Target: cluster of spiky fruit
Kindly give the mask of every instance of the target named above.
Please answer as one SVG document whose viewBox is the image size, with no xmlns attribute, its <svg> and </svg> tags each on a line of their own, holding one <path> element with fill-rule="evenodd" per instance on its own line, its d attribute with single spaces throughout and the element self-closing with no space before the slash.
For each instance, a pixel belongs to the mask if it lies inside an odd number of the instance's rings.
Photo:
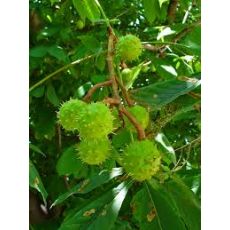
<svg viewBox="0 0 230 230">
<path fill-rule="evenodd" d="M 82 141 L 77 146 L 79 158 L 85 163 L 92 165 L 98 165 L 104 162 L 111 155 L 111 144 L 108 138 L 108 134 L 112 132 L 115 126 L 116 128 L 121 125 L 118 112 L 117 110 L 110 110 L 105 104 L 98 102 L 89 104 L 77 99 L 72 99 L 62 104 L 58 113 L 59 122 L 67 131 L 74 131 L 78 130 Z M 149 140 L 144 140 L 140 141 L 134 141 L 127 146 L 124 151 L 121 158 L 121 163 L 127 173 L 134 179 L 138 181 L 143 181 L 149 179 L 158 172 L 161 162 L 161 158 L 155 144 Z M 143 106 L 136 105 L 127 109 L 136 119 L 143 128 L 146 128 L 149 122 L 149 113 Z M 126 127 L 131 131 L 135 130 L 133 126 L 126 117 L 124 119 Z"/>
<path fill-rule="evenodd" d="M 159 171 L 161 162 L 161 157 L 159 152 L 155 144 L 149 140 L 145 140 L 139 141 L 135 141 L 128 145 L 124 151 L 121 160 L 122 165 L 127 173 L 134 179 L 138 181 L 142 181 L 147 180 L 149 179 Z"/>
<path fill-rule="evenodd" d="M 142 51 L 142 45 L 140 39 L 134 35 L 130 34 L 120 37 L 116 45 L 116 52 L 117 56 L 119 56 L 121 60 L 128 61 L 133 61 L 135 60 L 141 55 Z"/>
<path fill-rule="evenodd" d="M 81 141 L 78 146 L 78 152 L 80 159 L 84 162 L 88 164 L 95 165 L 103 163 L 110 155 L 110 142 L 108 139 L 107 135 L 113 131 L 113 122 L 114 118 L 111 113 L 108 107 L 104 104 L 100 102 L 93 103 L 87 104 L 77 99 L 72 99 L 64 103 L 61 107 L 58 114 L 60 124 L 64 127 L 63 128 L 69 131 L 73 131 L 78 130 L 81 138 Z"/>
</svg>

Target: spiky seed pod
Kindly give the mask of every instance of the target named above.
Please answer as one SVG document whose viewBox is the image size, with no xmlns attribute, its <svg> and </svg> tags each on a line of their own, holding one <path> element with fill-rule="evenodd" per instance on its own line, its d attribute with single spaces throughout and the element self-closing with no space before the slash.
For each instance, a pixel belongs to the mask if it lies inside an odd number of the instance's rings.
<svg viewBox="0 0 230 230">
<path fill-rule="evenodd" d="M 110 148 L 111 150 L 110 140 L 109 142 L 108 138 L 102 138 L 100 139 L 86 139 L 82 140 L 78 146 L 78 150 L 79 158 L 85 163 L 92 165 L 98 165 L 102 163 L 109 157 L 111 153 Z"/>
<path fill-rule="evenodd" d="M 111 112 L 108 107 L 104 104 L 100 102 L 96 102 L 96 103 L 89 104 L 84 111 L 83 115 L 82 113 L 82 118 L 78 129 L 80 134 L 81 138 L 91 139 L 96 138 L 106 137 L 107 135 L 113 131 L 113 122 L 114 118 L 111 113 Z"/>
<path fill-rule="evenodd" d="M 147 109 L 139 105 L 135 105 L 135 106 L 127 108 L 127 109 L 136 119 L 143 128 L 144 129 L 148 126 L 149 122 L 149 112 L 146 110 Z M 129 130 L 133 131 L 137 130 L 135 128 L 125 116 L 125 122 L 126 126 Z"/>
<path fill-rule="evenodd" d="M 121 58 L 121 60 L 127 61 L 131 61 L 135 60 L 141 55 L 142 51 L 142 45 L 140 39 L 134 35 L 130 34 L 128 34 L 128 35 L 120 37 L 116 45 L 116 52 L 117 56 Z"/>
<path fill-rule="evenodd" d="M 160 168 L 161 160 L 160 154 L 158 151 L 156 146 L 149 140 L 145 140 L 141 141 L 136 141 L 127 146 L 121 158 L 121 163 L 127 173 L 134 179 L 138 181 L 142 181 L 150 179 L 151 177 L 157 173 Z"/>
<path fill-rule="evenodd" d="M 85 25 L 83 21 L 79 19 L 76 23 L 77 28 L 80 30 L 82 30 L 83 29 Z"/>
<path fill-rule="evenodd" d="M 58 115 L 59 122 L 63 127 L 65 129 L 68 131 L 72 131 L 77 130 L 80 122 L 81 115 L 86 107 L 87 105 L 87 104 L 80 100 L 76 99 L 70 99 L 70 100 L 62 104 L 59 110 Z"/>
</svg>

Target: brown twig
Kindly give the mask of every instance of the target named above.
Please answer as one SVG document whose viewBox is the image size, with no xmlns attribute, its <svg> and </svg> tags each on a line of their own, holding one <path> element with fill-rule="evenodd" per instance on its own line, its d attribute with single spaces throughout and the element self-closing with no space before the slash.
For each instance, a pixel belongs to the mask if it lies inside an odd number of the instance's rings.
<svg viewBox="0 0 230 230">
<path fill-rule="evenodd" d="M 173 21 L 175 20 L 176 11 L 179 0 L 171 0 L 168 8 L 168 21 L 170 24 L 174 22 Z"/>
<path fill-rule="evenodd" d="M 201 95 L 197 93 L 191 92 L 190 92 L 187 94 L 196 99 L 200 99 L 201 97 Z"/>
<path fill-rule="evenodd" d="M 128 112 L 124 106 L 120 106 L 119 111 L 125 115 L 134 126 L 136 128 L 138 135 L 138 139 L 141 140 L 145 139 L 146 135 L 145 136 L 145 132 L 143 128 L 136 119 L 130 112 Z"/>
<path fill-rule="evenodd" d="M 127 90 L 126 89 L 120 80 L 116 77 L 116 80 L 118 84 L 121 89 L 123 95 L 128 105 L 131 106 L 135 103 L 134 102 L 130 97 Z"/>
<path fill-rule="evenodd" d="M 106 98 L 102 101 L 106 104 L 113 105 L 111 106 L 115 105 L 119 105 L 120 104 L 120 100 L 119 99 L 107 97 L 108 98 Z"/>
<path fill-rule="evenodd" d="M 113 93 L 115 98 L 118 99 L 120 99 L 118 91 L 118 86 L 116 81 L 114 68 L 113 64 L 114 48 L 114 42 L 116 38 L 113 31 L 111 27 L 109 27 L 108 30 L 109 31 L 108 46 L 107 61 L 108 65 L 109 77 L 112 82 Z"/>
<path fill-rule="evenodd" d="M 154 45 L 149 44 L 145 44 L 144 43 L 143 48 L 149 50 L 153 52 L 157 52 L 163 47 L 152 46 Z"/>
<path fill-rule="evenodd" d="M 90 99 L 93 93 L 99 88 L 104 87 L 102 86 L 107 86 L 112 85 L 112 80 L 110 80 L 100 83 L 97 84 L 92 87 L 88 92 L 83 99 L 84 101 L 88 102 Z"/>
<path fill-rule="evenodd" d="M 197 143 L 201 142 L 201 136 L 199 136 L 199 137 L 191 141 L 191 142 L 184 145 L 176 149 L 175 148 L 175 152 L 179 150 L 183 149 L 194 144 L 194 143 L 199 142 Z"/>
<path fill-rule="evenodd" d="M 193 23 L 187 27 L 185 28 L 173 38 L 172 42 L 176 43 L 189 33 L 197 26 L 201 24 L 201 20 L 199 18 L 199 20 Z"/>
<path fill-rule="evenodd" d="M 60 124 L 57 124 L 57 128 L 58 142 L 58 152 L 60 155 L 62 148 L 62 141 L 61 128 Z"/>
</svg>

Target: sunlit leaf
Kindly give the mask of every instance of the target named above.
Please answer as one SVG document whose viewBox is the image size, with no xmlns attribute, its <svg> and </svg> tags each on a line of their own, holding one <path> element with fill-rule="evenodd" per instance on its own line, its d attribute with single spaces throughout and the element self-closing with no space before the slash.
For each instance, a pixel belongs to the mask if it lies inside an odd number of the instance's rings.
<svg viewBox="0 0 230 230">
<path fill-rule="evenodd" d="M 86 18 L 93 22 L 95 20 L 99 19 L 100 17 L 100 12 L 94 0 L 72 0 L 73 2 L 73 4 L 80 16 L 83 20 Z"/>
<path fill-rule="evenodd" d="M 192 78 L 188 79 L 180 80 L 177 79 L 160 82 L 144 87 L 133 90 L 132 89 L 132 94 L 133 98 L 141 103 L 151 106 L 154 109 L 158 108 L 171 102 L 180 96 L 185 94 L 193 90 L 200 85 L 200 81 L 196 79 L 190 79 Z"/>
<path fill-rule="evenodd" d="M 98 198 L 92 201 L 88 204 L 75 213 L 71 213 L 71 215 L 66 217 L 59 230 L 70 230 L 74 229 L 79 230 L 83 228 L 87 230 L 99 229 L 104 230 L 111 229 L 111 228 L 116 220 L 119 211 L 122 203 L 125 197 L 130 186 L 127 183 L 123 182 L 121 184 L 111 190 L 110 190 L 103 194 Z"/>
<path fill-rule="evenodd" d="M 69 197 L 75 194 L 84 194 L 89 192 L 101 185 L 105 183 L 122 174 L 123 173 L 122 168 L 113 168 L 112 171 L 104 170 L 99 174 L 85 180 L 75 186 L 68 191 L 67 193 L 63 194 L 56 199 L 52 205 L 53 206 L 54 206 L 61 203 L 67 199 Z"/>
<path fill-rule="evenodd" d="M 155 20 L 158 16 L 160 10 L 160 6 L 158 0 L 143 0 L 143 3 L 145 16 L 150 23 L 154 22 Z"/>
<path fill-rule="evenodd" d="M 161 145 L 164 150 L 164 155 L 166 155 L 166 156 L 170 161 L 171 162 L 175 164 L 176 162 L 176 157 L 174 149 L 170 143 L 169 142 L 168 138 L 162 133 L 158 133 L 156 137 L 155 138 L 156 141 Z"/>
</svg>

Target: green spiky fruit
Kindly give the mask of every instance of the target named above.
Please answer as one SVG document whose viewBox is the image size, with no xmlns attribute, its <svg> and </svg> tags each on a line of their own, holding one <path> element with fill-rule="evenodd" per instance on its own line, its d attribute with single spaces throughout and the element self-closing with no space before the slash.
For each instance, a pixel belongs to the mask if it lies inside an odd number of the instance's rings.
<svg viewBox="0 0 230 230">
<path fill-rule="evenodd" d="M 122 77 L 122 80 L 126 82 L 128 82 L 128 81 L 132 80 L 133 74 L 132 75 L 132 70 L 128 68 L 124 68 L 126 69 L 123 69 L 121 73 Z"/>
<path fill-rule="evenodd" d="M 142 141 L 137 141 L 133 142 L 129 145 L 126 148 L 121 159 L 121 163 L 127 173 L 134 179 L 138 181 L 142 181 L 146 180 L 151 179 L 151 177 L 157 173 L 160 168 L 161 160 L 160 154 L 157 149 L 155 145 L 149 140 L 144 140 Z"/>
<path fill-rule="evenodd" d="M 82 20 L 78 20 L 76 23 L 77 28 L 80 30 L 82 30 L 83 29 L 85 25 L 83 21 Z"/>
<path fill-rule="evenodd" d="M 110 133 L 113 131 L 113 122 L 114 118 L 111 113 L 111 112 L 108 107 L 104 104 L 100 102 L 96 102 L 96 103 L 89 104 L 84 111 L 83 115 L 82 113 L 82 118 L 78 129 L 82 138 L 86 138 L 89 139 L 105 137 Z"/>
<path fill-rule="evenodd" d="M 120 37 L 119 40 L 116 45 L 116 49 L 117 57 L 118 55 L 121 59 L 122 60 L 127 61 L 131 61 L 135 60 L 141 55 L 142 51 L 142 45 L 140 39 L 134 35 L 128 34 L 128 35 Z"/>
<path fill-rule="evenodd" d="M 149 120 L 149 113 L 146 109 L 146 108 L 143 107 L 138 105 L 136 105 L 134 106 L 126 109 L 136 118 L 136 119 L 143 128 L 144 129 L 148 126 Z M 126 126 L 129 130 L 133 131 L 137 130 L 135 128 L 125 116 L 125 120 Z"/>
<path fill-rule="evenodd" d="M 85 108 L 86 108 L 87 104 L 77 99 L 72 99 L 62 104 L 58 113 L 59 122 L 63 127 L 65 129 L 68 131 L 73 131 L 77 129 L 78 129 L 80 123 L 81 115 Z"/>
<path fill-rule="evenodd" d="M 80 159 L 84 162 L 91 165 L 97 165 L 103 163 L 110 155 L 111 154 L 110 149 L 111 149 L 110 142 L 107 138 L 103 138 L 99 139 L 85 139 L 81 141 L 78 147 L 79 155 Z"/>
</svg>

